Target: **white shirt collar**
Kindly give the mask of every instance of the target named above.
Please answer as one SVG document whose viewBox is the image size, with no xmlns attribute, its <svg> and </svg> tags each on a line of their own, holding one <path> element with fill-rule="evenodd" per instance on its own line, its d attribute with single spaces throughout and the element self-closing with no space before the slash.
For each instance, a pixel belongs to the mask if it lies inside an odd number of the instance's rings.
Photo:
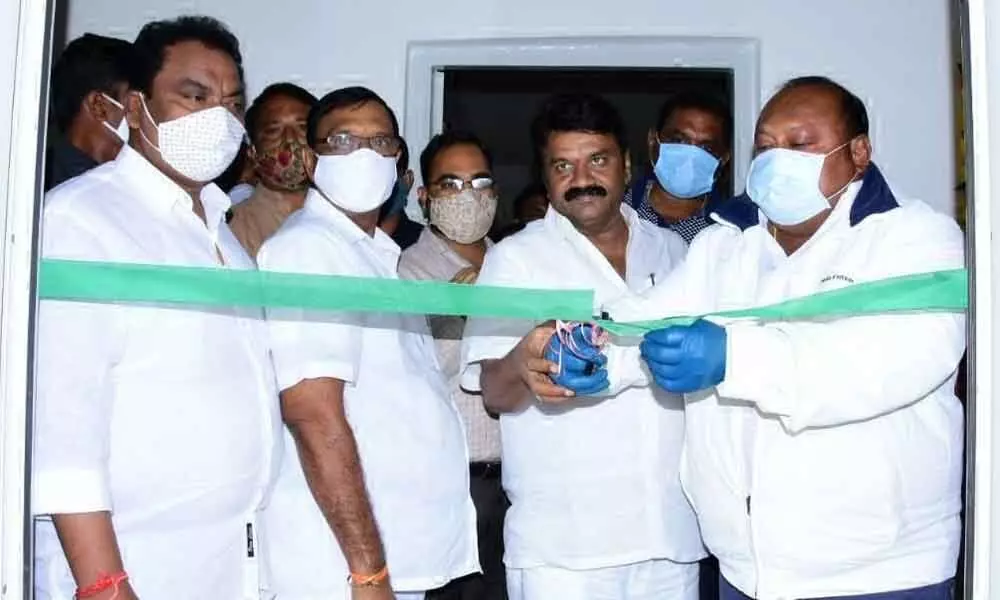
<svg viewBox="0 0 1000 600">
<path fill-rule="evenodd" d="M 310 188 L 306 197 L 304 208 L 310 211 L 329 224 L 334 230 L 352 243 L 358 243 L 367 240 L 375 244 L 378 248 L 392 252 L 398 255 L 401 251 L 398 245 L 386 234 L 376 226 L 374 236 L 370 236 L 355 223 L 342 211 L 330 202 L 315 188 Z"/>
<path fill-rule="evenodd" d="M 138 152 L 126 144 L 115 159 L 115 172 L 121 175 L 121 180 L 133 190 L 133 195 L 159 214 L 168 214 L 177 206 L 189 211 L 193 209 L 193 202 L 189 194 L 157 168 Z M 209 183 L 202 188 L 200 194 L 209 230 L 216 232 L 231 204 L 230 198 L 215 183 Z"/>
<path fill-rule="evenodd" d="M 557 232 L 567 239 L 586 239 L 576 228 L 569 219 L 560 213 L 550 204 L 545 215 L 544 220 L 545 226 L 553 231 Z M 620 210 L 624 218 L 629 231 L 629 235 L 630 239 L 639 228 L 638 225 L 640 219 L 636 211 L 625 203 L 623 201 L 620 206 Z"/>
</svg>

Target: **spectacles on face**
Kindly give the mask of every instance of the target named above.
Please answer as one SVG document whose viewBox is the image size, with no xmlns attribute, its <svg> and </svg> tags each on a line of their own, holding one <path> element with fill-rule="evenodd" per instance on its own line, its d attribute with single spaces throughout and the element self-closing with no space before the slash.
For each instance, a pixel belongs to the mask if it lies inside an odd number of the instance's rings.
<svg viewBox="0 0 1000 600">
<path fill-rule="evenodd" d="M 401 140 L 397 136 L 385 135 L 377 135 L 369 137 L 356 136 L 345 132 L 330 134 L 323 141 L 331 155 L 346 155 L 365 147 L 369 148 L 382 156 L 388 157 L 396 155 L 401 147 Z"/>
<path fill-rule="evenodd" d="M 453 196 L 459 194 L 467 186 L 471 189 L 477 191 L 489 190 L 493 188 L 494 182 L 493 177 L 477 177 L 467 180 L 456 177 L 442 177 L 431 185 L 443 196 Z"/>
</svg>

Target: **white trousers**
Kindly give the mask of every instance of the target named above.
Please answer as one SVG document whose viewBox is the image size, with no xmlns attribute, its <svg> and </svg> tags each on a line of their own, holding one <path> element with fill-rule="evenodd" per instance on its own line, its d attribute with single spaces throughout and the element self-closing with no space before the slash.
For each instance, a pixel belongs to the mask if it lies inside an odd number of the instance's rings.
<svg viewBox="0 0 1000 600">
<path fill-rule="evenodd" d="M 425 592 L 396 592 L 395 594 L 396 600 L 425 600 Z"/>
<path fill-rule="evenodd" d="M 508 593 L 511 600 L 699 600 L 699 563 L 683 564 L 665 560 L 653 560 L 633 564 L 589 570 L 572 570 L 548 567 L 541 567 L 526 569 L 507 569 Z"/>
</svg>

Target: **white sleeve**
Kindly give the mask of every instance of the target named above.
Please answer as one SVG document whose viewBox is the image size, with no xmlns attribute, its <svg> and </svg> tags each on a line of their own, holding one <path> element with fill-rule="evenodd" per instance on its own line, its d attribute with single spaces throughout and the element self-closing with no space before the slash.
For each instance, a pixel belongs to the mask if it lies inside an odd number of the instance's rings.
<svg viewBox="0 0 1000 600">
<path fill-rule="evenodd" d="M 114 398 L 113 371 L 121 356 L 124 336 L 118 307 L 112 304 L 44 300 L 39 303 L 37 341 L 32 468 L 32 509 L 38 515 L 108 511 L 112 509 L 108 463 L 110 455 L 109 440 Z M 108 260 L 98 236 L 67 214 L 46 210 L 43 222 L 43 257 L 85 260 Z"/>
<path fill-rule="evenodd" d="M 461 361 L 463 370 L 461 385 L 463 389 L 472 392 L 480 392 L 480 361 L 503 358 L 518 344 L 520 340 L 539 323 L 523 319 L 481 318 L 468 318 L 463 336 Z M 532 281 L 521 257 L 509 244 L 500 243 L 494 246 L 487 252 L 475 285 L 510 287 L 532 287 Z"/>
<path fill-rule="evenodd" d="M 279 389 L 283 391 L 304 380 L 327 377 L 351 383 L 356 380 L 361 355 L 363 315 L 355 312 L 324 311 L 284 308 L 268 308 L 266 312 L 270 347 Z M 358 276 L 348 264 L 349 260 L 336 260 L 325 244 L 306 231 L 295 231 L 288 235 L 279 235 L 271 238 L 262 246 L 257 258 L 260 270 L 326 275 Z"/>
<path fill-rule="evenodd" d="M 725 380 L 717 387 L 720 396 L 754 402 L 762 412 L 779 416 L 789 431 L 855 422 L 886 414 L 922 399 L 951 379 L 965 349 L 965 315 L 944 313 L 927 313 L 859 317 L 827 322 L 803 322 L 754 325 L 744 323 L 727 326 L 728 342 Z M 866 277 L 876 279 L 914 273 L 961 268 L 964 264 L 964 241 L 956 224 L 940 214 L 900 231 L 890 231 L 873 250 L 870 270 Z"/>
</svg>

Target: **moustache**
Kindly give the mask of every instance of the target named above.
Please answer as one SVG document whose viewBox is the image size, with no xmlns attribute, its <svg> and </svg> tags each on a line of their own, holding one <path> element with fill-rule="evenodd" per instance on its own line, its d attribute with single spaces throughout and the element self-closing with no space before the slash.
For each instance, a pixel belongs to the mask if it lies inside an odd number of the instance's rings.
<svg viewBox="0 0 1000 600">
<path fill-rule="evenodd" d="M 590 186 L 569 188 L 564 195 L 564 201 L 569 202 L 584 196 L 605 197 L 608 195 L 607 189 L 599 185 L 592 185 Z"/>
</svg>

